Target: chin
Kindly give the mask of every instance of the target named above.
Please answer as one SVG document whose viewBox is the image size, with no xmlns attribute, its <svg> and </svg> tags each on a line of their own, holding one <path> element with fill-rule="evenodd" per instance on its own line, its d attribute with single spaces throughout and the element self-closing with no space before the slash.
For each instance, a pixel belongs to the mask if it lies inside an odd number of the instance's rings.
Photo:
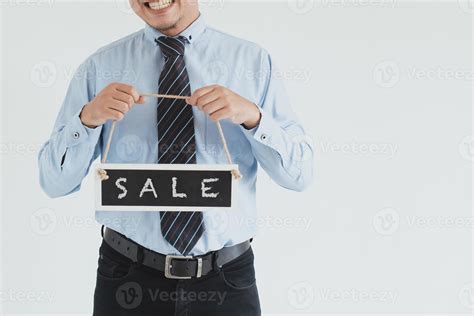
<svg viewBox="0 0 474 316">
<path fill-rule="evenodd" d="M 151 26 L 161 31 L 173 29 L 175 25 L 179 22 L 181 14 L 180 13 L 180 4 L 178 0 L 139 0 L 138 2 L 134 3 L 135 7 L 134 8 L 135 12 L 146 22 Z"/>
</svg>

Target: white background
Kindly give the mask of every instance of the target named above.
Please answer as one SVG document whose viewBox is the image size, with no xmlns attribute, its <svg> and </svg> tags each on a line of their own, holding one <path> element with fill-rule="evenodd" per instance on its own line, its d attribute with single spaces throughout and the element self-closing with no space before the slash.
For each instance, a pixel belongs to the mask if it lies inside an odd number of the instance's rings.
<svg viewBox="0 0 474 316">
<path fill-rule="evenodd" d="M 224 31 L 259 43 L 271 52 L 283 72 L 293 104 L 315 146 L 315 182 L 305 193 L 295 193 L 279 188 L 264 173 L 260 174 L 258 189 L 260 231 L 254 242 L 258 283 L 263 311 L 268 314 L 321 313 L 431 313 L 472 313 L 474 308 L 474 285 L 472 275 L 472 162 L 474 158 L 474 138 L 472 128 L 472 24 L 474 5 L 472 1 L 420 2 L 389 0 L 348 0 L 237 2 L 210 0 L 202 2 L 202 11 L 208 23 Z M 64 2 L 57 0 L 1 0 L 1 34 L 2 88 L 1 113 L 1 250 L 2 254 L 1 301 L 4 315 L 23 313 L 76 313 L 91 314 L 98 246 L 100 242 L 99 227 L 94 221 L 92 177 L 86 179 L 81 193 L 55 200 L 48 199 L 39 188 L 36 158 L 39 147 L 48 138 L 67 87 L 75 68 L 96 49 L 144 26 L 123 1 L 95 2 Z"/>
</svg>

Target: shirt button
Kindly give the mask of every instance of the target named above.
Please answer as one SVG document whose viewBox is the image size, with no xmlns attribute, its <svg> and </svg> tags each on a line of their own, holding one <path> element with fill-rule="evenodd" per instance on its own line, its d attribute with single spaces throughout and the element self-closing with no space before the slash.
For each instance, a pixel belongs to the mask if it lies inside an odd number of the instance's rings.
<svg viewBox="0 0 474 316">
<path fill-rule="evenodd" d="M 260 138 L 262 141 L 266 141 L 268 138 L 269 137 L 265 134 L 262 134 Z"/>
<path fill-rule="evenodd" d="M 74 140 L 75 139 L 79 139 L 80 137 L 80 133 L 78 132 L 74 132 L 73 135 Z"/>
</svg>

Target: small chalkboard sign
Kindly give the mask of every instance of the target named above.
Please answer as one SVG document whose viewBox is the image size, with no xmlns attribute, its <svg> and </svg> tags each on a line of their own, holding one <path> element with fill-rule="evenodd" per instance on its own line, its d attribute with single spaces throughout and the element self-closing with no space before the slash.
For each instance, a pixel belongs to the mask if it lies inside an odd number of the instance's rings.
<svg viewBox="0 0 474 316">
<path fill-rule="evenodd" d="M 187 165 L 171 164 L 99 164 L 96 168 L 96 209 L 104 211 L 197 211 L 213 209 L 227 209 L 232 208 L 236 190 L 236 181 L 231 172 L 239 167 L 235 165 L 207 165 L 191 164 Z M 107 179 L 102 179 L 99 174 L 104 171 L 107 173 Z"/>
</svg>

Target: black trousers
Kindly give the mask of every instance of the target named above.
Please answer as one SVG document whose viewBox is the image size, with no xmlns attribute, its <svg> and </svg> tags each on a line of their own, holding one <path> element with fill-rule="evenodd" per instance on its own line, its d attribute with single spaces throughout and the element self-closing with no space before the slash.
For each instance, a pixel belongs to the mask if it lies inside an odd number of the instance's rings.
<svg viewBox="0 0 474 316">
<path fill-rule="evenodd" d="M 227 315 L 252 316 L 261 314 L 259 298 L 256 283 L 254 265 L 254 256 L 251 248 L 241 256 L 225 265 L 218 271 L 214 271 L 199 279 L 183 280 L 166 279 L 164 273 L 133 262 L 116 251 L 103 241 L 100 250 L 97 274 L 97 280 L 94 298 L 94 316 L 162 316 L 201 315 L 205 316 L 218 315 Z"/>
</svg>

